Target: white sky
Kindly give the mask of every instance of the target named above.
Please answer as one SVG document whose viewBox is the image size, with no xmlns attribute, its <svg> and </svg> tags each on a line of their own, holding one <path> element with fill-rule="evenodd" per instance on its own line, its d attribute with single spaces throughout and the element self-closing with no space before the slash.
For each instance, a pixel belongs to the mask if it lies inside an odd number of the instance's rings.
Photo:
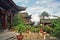
<svg viewBox="0 0 60 40">
<path fill-rule="evenodd" d="M 55 15 L 60 16 L 60 0 L 13 0 L 17 5 L 27 7 L 26 11 L 27 11 L 29 15 L 32 15 L 32 19 L 30 20 L 37 22 L 39 21 L 39 18 L 38 13 L 39 15 L 44 11 L 45 11 L 52 15 Z M 51 18 L 53 18 L 52 16 Z"/>
</svg>

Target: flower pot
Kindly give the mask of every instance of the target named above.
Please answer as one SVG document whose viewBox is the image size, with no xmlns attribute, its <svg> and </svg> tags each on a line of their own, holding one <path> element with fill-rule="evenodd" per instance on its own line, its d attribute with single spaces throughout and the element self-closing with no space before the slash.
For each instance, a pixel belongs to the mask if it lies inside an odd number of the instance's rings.
<svg viewBox="0 0 60 40">
<path fill-rule="evenodd" d="M 24 39 L 23 38 L 23 36 L 24 35 L 21 34 L 17 35 L 17 39 L 20 40 Z"/>
<path fill-rule="evenodd" d="M 43 33 L 43 29 L 41 29 L 40 32 Z"/>
</svg>

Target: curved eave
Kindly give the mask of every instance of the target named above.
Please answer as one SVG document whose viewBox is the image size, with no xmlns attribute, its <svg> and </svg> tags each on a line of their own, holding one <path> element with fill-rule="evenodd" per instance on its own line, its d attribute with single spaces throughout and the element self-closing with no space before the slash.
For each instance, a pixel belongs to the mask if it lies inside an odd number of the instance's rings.
<svg viewBox="0 0 60 40">
<path fill-rule="evenodd" d="M 17 11 L 22 11 L 26 10 L 26 7 L 21 7 L 20 5 L 20 7 L 15 4 L 12 0 L 0 0 L 0 7 L 1 7 L 6 10 L 14 9 Z M 13 11 L 14 10 L 12 10 L 12 11 Z"/>
<path fill-rule="evenodd" d="M 4 0 L 0 0 L 0 7 L 1 7 L 7 10 L 12 7 Z"/>
<path fill-rule="evenodd" d="M 21 7 L 20 5 L 20 7 L 15 4 L 12 0 L 9 0 L 11 3 L 17 10 L 22 11 L 26 10 L 26 7 Z"/>
<path fill-rule="evenodd" d="M 20 11 L 25 11 L 26 9 L 26 7 L 17 6 L 19 7 L 16 8 Z"/>
</svg>

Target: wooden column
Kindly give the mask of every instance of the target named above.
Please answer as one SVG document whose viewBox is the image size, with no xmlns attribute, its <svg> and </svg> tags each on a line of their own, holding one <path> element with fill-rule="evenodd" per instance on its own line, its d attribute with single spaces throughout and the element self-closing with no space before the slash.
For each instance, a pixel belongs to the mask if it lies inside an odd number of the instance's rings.
<svg viewBox="0 0 60 40">
<path fill-rule="evenodd" d="M 10 27 L 12 27 L 13 17 L 12 19 L 13 16 L 11 12 L 10 17 L 10 25 L 11 23 Z"/>
<path fill-rule="evenodd" d="M 15 14 L 13 12 L 13 22 L 14 20 Z"/>
<path fill-rule="evenodd" d="M 5 29 L 7 28 L 7 13 L 9 12 L 4 9 L 2 9 L 1 12 L 3 15 L 2 14 L 3 23 L 2 25 L 4 30 Z"/>
<path fill-rule="evenodd" d="M 7 27 L 7 14 L 4 14 L 3 19 L 3 29 L 6 29 Z"/>
</svg>

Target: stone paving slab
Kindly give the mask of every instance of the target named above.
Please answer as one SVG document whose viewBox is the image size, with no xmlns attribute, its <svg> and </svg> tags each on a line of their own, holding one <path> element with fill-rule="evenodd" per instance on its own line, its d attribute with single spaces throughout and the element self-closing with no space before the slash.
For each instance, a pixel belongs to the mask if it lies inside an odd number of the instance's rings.
<svg viewBox="0 0 60 40">
<path fill-rule="evenodd" d="M 14 39 L 18 40 L 16 38 L 16 34 L 12 32 L 3 32 L 5 33 L 1 33 L 0 36 L 0 40 L 12 40 Z"/>
<path fill-rule="evenodd" d="M 0 40 L 17 40 L 16 35 L 16 33 L 12 32 L 6 32 L 1 34 L 0 35 Z M 27 33 L 23 33 L 24 37 L 23 40 L 44 40 L 43 37 L 42 37 L 37 33 L 33 33 L 29 34 Z M 52 37 L 52 39 L 48 37 L 46 40 L 56 40 L 58 39 L 53 39 Z"/>
</svg>

